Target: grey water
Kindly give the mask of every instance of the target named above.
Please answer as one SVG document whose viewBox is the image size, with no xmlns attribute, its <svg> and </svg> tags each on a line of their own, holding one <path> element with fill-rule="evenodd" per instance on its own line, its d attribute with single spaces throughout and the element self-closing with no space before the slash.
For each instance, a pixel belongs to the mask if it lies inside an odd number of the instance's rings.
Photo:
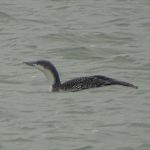
<svg viewBox="0 0 150 150">
<path fill-rule="evenodd" d="M 0 149 L 3 150 L 107 150 L 150 150 L 150 0 L 21 0 L 0 0 L 0 92 Z M 49 86 L 43 74 L 38 71 L 23 64 L 22 62 L 30 60 L 37 60 L 44 59 L 52 61 L 57 68 L 60 74 L 61 81 L 65 81 L 80 76 L 99 74 L 130 82 L 138 86 L 140 89 L 135 89 L 118 86 L 113 86 L 86 90 L 78 92 L 50 93 L 48 91 Z"/>
</svg>

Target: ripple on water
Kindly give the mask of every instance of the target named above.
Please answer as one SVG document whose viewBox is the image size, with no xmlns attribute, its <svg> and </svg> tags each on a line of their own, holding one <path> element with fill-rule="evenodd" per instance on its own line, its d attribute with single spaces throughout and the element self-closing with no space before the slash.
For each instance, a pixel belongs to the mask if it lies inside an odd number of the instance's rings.
<svg viewBox="0 0 150 150">
<path fill-rule="evenodd" d="M 0 23 L 5 23 L 11 20 L 12 18 L 10 15 L 5 12 L 0 12 Z"/>
<path fill-rule="evenodd" d="M 48 150 L 91 150 L 95 149 L 100 150 L 149 150 L 150 146 L 149 142 L 150 136 L 150 111 L 149 106 L 150 92 L 149 88 L 150 70 L 149 52 L 150 43 L 149 24 L 150 5 L 149 0 L 142 1 L 130 0 L 87 0 L 83 1 L 67 0 L 27 0 L 23 1 L 15 0 L 0 0 L 0 50 L 1 54 L 0 65 L 1 69 L 0 82 L 1 86 L 0 101 L 0 149 L 5 150 L 10 147 L 10 150 L 37 150 L 41 149 Z M 87 90 L 74 93 L 69 92 L 55 93 L 48 93 L 47 82 L 41 73 L 26 66 L 20 63 L 29 60 L 36 60 L 39 59 L 47 59 L 53 61 L 61 75 L 61 79 L 67 80 L 75 77 L 94 74 L 102 74 L 119 79 L 125 79 L 125 81 L 130 81 L 140 88 L 136 90 L 118 86 L 107 87 Z"/>
<path fill-rule="evenodd" d="M 93 149 L 93 146 L 87 145 L 85 146 L 83 146 L 79 148 L 71 149 L 74 150 L 89 150 Z"/>
</svg>

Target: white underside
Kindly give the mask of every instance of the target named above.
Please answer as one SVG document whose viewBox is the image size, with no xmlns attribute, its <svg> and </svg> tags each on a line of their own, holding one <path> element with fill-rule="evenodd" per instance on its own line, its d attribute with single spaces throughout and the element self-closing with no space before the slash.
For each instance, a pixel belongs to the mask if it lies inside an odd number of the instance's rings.
<svg viewBox="0 0 150 150">
<path fill-rule="evenodd" d="M 49 92 L 52 92 L 52 85 L 50 85 L 49 88 Z"/>
</svg>

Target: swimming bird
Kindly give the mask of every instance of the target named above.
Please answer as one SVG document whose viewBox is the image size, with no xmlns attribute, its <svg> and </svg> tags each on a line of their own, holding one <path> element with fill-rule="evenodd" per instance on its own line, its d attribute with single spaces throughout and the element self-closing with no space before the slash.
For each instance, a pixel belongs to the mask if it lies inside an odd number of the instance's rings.
<svg viewBox="0 0 150 150">
<path fill-rule="evenodd" d="M 44 60 L 37 60 L 39 61 L 35 61 L 23 62 L 26 64 L 30 66 L 34 67 L 43 72 L 46 77 L 48 80 L 49 81 L 53 79 L 53 83 L 50 91 L 54 92 L 63 91 L 71 91 L 73 92 L 82 90 L 91 88 L 95 88 L 100 87 L 114 85 L 120 85 L 128 87 L 137 88 L 139 87 L 133 85 L 133 84 L 126 82 L 118 80 L 101 75 L 88 76 L 75 78 L 71 80 L 69 80 L 63 83 L 61 83 L 60 79 L 59 74 L 56 68 L 50 61 Z"/>
</svg>

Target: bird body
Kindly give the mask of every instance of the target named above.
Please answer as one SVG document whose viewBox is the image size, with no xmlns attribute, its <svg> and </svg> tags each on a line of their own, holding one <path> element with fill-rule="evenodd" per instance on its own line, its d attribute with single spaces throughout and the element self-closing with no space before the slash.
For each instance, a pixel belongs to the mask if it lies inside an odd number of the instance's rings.
<svg viewBox="0 0 150 150">
<path fill-rule="evenodd" d="M 38 60 L 40 61 L 26 62 L 24 63 L 31 66 L 32 66 L 36 68 L 44 73 L 48 80 L 49 82 L 53 77 L 53 82 L 52 89 L 51 87 L 52 92 L 65 91 L 71 91 L 73 92 L 82 90 L 91 88 L 95 88 L 100 87 L 112 85 L 120 85 L 135 88 L 137 88 L 137 86 L 134 86 L 134 85 L 127 82 L 122 81 L 111 78 L 105 76 L 99 75 L 90 76 L 82 77 L 75 78 L 71 80 L 69 80 L 63 83 L 61 83 L 60 78 L 58 72 L 56 68 L 51 62 L 44 60 Z"/>
</svg>

